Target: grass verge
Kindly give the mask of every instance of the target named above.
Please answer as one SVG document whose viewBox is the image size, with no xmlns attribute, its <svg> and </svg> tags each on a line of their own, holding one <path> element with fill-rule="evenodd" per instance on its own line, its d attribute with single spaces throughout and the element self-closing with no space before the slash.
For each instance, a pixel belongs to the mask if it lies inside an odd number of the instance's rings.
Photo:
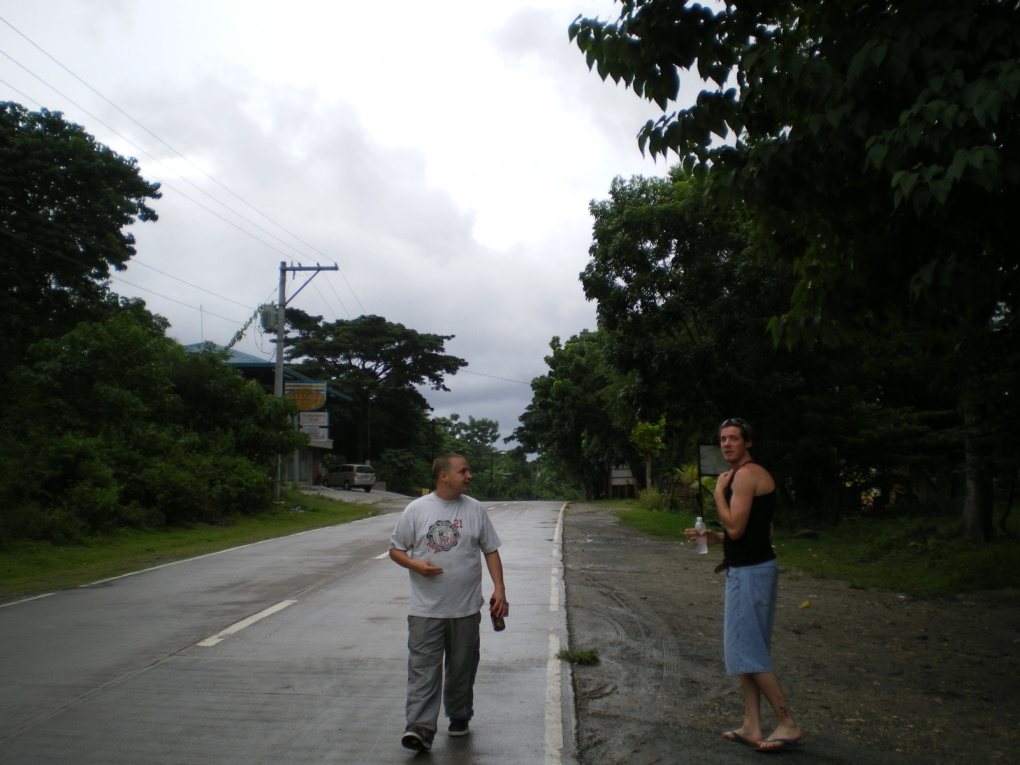
<svg viewBox="0 0 1020 765">
<path fill-rule="evenodd" d="M 126 530 L 79 544 L 61 545 L 39 542 L 19 543 L 0 553 L 0 602 L 79 585 L 192 557 L 300 532 L 349 522 L 378 514 L 369 505 L 345 503 L 320 495 L 287 490 L 276 509 L 261 515 L 240 518 L 228 526 L 196 526 L 185 528 L 149 530 Z"/>
<path fill-rule="evenodd" d="M 581 665 L 594 665 L 599 663 L 599 658 L 597 650 L 592 649 L 584 650 L 564 650 L 557 652 L 557 658 L 564 660 L 572 664 Z"/>
<path fill-rule="evenodd" d="M 852 587 L 884 589 L 914 596 L 950 596 L 968 592 L 1020 587 L 1020 541 L 1014 528 L 1009 536 L 1000 535 L 990 543 L 978 544 L 962 539 L 958 532 L 959 520 L 955 518 L 895 518 L 891 519 L 857 519 L 846 521 L 833 529 L 819 533 L 816 538 L 798 538 L 790 533 L 777 530 L 774 542 L 781 567 L 796 569 L 813 576 L 846 580 Z M 683 530 L 694 525 L 691 514 L 619 508 L 619 502 L 613 510 L 622 522 L 660 539 L 684 540 Z"/>
</svg>

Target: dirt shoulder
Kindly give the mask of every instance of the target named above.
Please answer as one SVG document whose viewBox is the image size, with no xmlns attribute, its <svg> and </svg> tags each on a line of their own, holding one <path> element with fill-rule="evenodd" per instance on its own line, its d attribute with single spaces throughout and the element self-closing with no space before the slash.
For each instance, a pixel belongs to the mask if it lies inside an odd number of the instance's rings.
<svg viewBox="0 0 1020 765">
<path fill-rule="evenodd" d="M 1020 744 L 1020 601 L 1016 591 L 980 593 L 950 600 L 915 600 L 892 593 L 851 589 L 841 581 L 815 579 L 784 569 L 780 560 L 780 591 L 773 644 L 774 664 L 808 745 L 787 755 L 800 762 L 893 765 L 904 763 L 988 763 L 1016 761 Z M 563 545 L 570 648 L 598 650 L 600 664 L 573 668 L 577 716 L 578 761 L 583 765 L 674 763 L 734 763 L 760 760 L 761 752 L 722 740 L 720 732 L 740 726 L 742 711 L 737 679 L 725 675 L 721 655 L 723 579 L 712 571 L 721 555 L 717 547 L 704 557 L 683 543 L 658 541 L 621 524 L 601 507 L 579 504 L 569 506 L 564 518 Z"/>
</svg>

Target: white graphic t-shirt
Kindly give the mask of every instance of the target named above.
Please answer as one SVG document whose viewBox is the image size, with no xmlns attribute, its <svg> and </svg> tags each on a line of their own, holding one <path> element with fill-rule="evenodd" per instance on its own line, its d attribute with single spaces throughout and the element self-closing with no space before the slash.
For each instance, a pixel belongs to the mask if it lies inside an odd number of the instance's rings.
<svg viewBox="0 0 1020 765">
<path fill-rule="evenodd" d="M 410 571 L 411 589 L 410 615 L 433 618 L 460 618 L 477 613 L 485 603 L 482 593 L 482 553 L 491 553 L 502 545 L 482 504 L 466 494 L 453 501 L 441 500 L 434 492 L 410 502 L 403 512 L 390 539 L 390 547 L 406 551 L 412 559 L 424 559 L 443 569 L 443 574 L 426 577 Z"/>
</svg>

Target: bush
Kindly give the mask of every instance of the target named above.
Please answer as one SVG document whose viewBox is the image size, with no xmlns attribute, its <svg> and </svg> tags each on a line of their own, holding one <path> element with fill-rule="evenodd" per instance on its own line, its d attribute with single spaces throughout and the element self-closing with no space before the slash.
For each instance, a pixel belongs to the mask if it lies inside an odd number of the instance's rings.
<svg viewBox="0 0 1020 765">
<path fill-rule="evenodd" d="M 650 488 L 640 492 L 638 499 L 638 504 L 641 509 L 649 511 L 660 511 L 666 509 L 666 500 L 658 490 L 654 488 Z"/>
<path fill-rule="evenodd" d="M 374 465 L 380 480 L 386 481 L 387 490 L 415 494 L 419 493 L 421 489 L 431 487 L 433 482 L 430 474 L 430 467 L 424 460 L 419 458 L 409 451 L 401 449 L 390 449 L 383 452 Z"/>
<path fill-rule="evenodd" d="M 72 541 L 122 528 L 202 523 L 223 524 L 235 517 L 268 509 L 272 491 L 270 473 L 275 454 L 290 452 L 306 437 L 295 432 L 291 423 L 292 402 L 266 395 L 257 384 L 245 382 L 238 371 L 224 362 L 223 353 L 190 353 L 165 336 L 160 323 L 138 309 L 113 309 L 104 321 L 83 322 L 65 336 L 36 344 L 0 395 L 0 543 L 9 544 L 19 539 Z"/>
<path fill-rule="evenodd" d="M 211 488 L 214 504 L 223 513 L 229 515 L 252 515 L 265 510 L 269 507 L 272 497 L 272 481 L 270 475 L 246 460 L 240 458 L 222 457 L 215 474 L 214 484 Z"/>
</svg>

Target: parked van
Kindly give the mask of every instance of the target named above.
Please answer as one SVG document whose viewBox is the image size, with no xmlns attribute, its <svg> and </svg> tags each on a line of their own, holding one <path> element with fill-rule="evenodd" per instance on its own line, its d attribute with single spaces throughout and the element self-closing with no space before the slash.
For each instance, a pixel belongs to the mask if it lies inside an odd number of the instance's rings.
<svg viewBox="0 0 1020 765">
<path fill-rule="evenodd" d="M 340 466 L 335 470 L 324 475 L 322 482 L 325 487 L 341 487 L 346 490 L 354 488 L 363 488 L 366 492 L 370 492 L 377 479 L 373 466 L 348 464 Z"/>
</svg>

